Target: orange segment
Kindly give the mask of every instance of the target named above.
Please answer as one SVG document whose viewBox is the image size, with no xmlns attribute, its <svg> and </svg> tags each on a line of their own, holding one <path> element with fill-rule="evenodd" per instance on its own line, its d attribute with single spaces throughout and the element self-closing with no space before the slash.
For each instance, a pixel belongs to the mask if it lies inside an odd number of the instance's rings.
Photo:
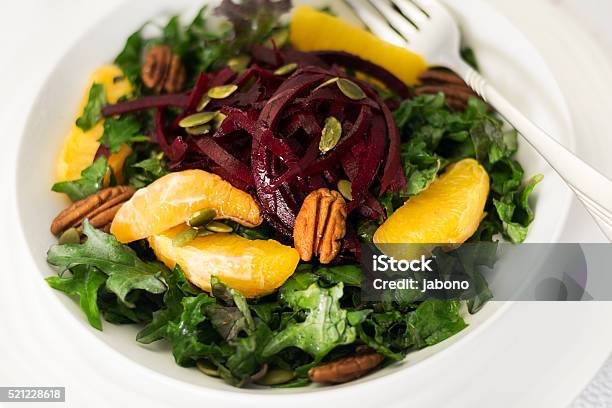
<svg viewBox="0 0 612 408">
<path fill-rule="evenodd" d="M 181 225 L 159 235 L 151 236 L 148 240 L 157 257 L 169 268 L 173 268 L 176 264 L 180 265 L 189 281 L 203 290 L 210 292 L 211 288 L 210 283 L 211 276 L 216 276 L 226 284 L 242 293 L 245 297 L 254 297 L 271 292 L 283 284 L 293 273 L 299 261 L 299 256 L 296 250 L 273 240 L 251 240 L 232 234 L 221 233 L 195 239 L 190 243 L 181 247 L 173 247 L 172 238 L 185 227 Z"/>
<path fill-rule="evenodd" d="M 408 85 L 412 85 L 418 82 L 419 75 L 425 71 L 427 67 L 423 57 L 408 50 L 391 44 L 384 41 L 367 31 L 349 24 L 336 17 L 307 6 L 301 6 L 296 9 L 292 17 L 290 29 L 290 40 L 294 47 L 302 51 L 344 51 L 375 63 L 383 67 L 392 73 Z"/>
<path fill-rule="evenodd" d="M 115 80 L 124 76 L 122 72 L 116 65 L 106 65 L 99 68 L 92 74 L 83 97 L 73 124 L 63 143 L 56 165 L 56 180 L 61 181 L 78 179 L 82 170 L 92 163 L 99 146 L 98 140 L 103 136 L 103 120 L 86 132 L 74 124 L 76 118 L 80 117 L 87 103 L 90 88 L 93 83 L 103 84 L 107 101 L 114 104 L 120 98 L 131 93 L 134 89 L 127 79 Z M 121 151 L 109 157 L 109 164 L 121 184 L 122 168 L 126 158 L 132 152 L 128 145 L 123 145 Z"/>
<path fill-rule="evenodd" d="M 197 211 L 206 208 L 214 208 L 217 212 L 217 219 L 230 219 L 250 227 L 259 225 L 262 221 L 259 207 L 253 198 L 247 193 L 234 187 L 217 175 L 200 170 L 186 170 L 186 171 L 171 173 L 157 180 L 148 186 L 137 191 L 130 200 L 123 205 L 115 216 L 111 228 L 111 232 L 121 243 L 129 242 L 145 238 L 160 233 L 185 222 Z"/>
<path fill-rule="evenodd" d="M 489 177 L 485 169 L 474 159 L 465 159 L 452 165 L 422 193 L 410 199 L 379 227 L 373 238 L 375 243 L 419 243 L 442 244 L 459 244 L 464 242 L 475 233 L 484 215 L 484 208 L 489 192 Z"/>
</svg>

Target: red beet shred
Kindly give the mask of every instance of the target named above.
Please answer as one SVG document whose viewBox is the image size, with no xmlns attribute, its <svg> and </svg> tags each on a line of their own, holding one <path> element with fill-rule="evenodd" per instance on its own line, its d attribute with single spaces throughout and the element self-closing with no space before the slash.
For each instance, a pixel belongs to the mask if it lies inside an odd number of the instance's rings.
<svg viewBox="0 0 612 408">
<path fill-rule="evenodd" d="M 366 81 L 350 78 L 366 93 L 366 98 L 359 100 L 350 99 L 334 84 L 314 90 L 322 83 L 336 77 L 348 78 L 349 69 L 359 71 L 379 80 L 402 97 L 409 96 L 409 89 L 385 69 L 347 53 L 333 52 L 304 53 L 293 50 L 278 50 L 257 46 L 252 49 L 254 63 L 244 73 L 236 74 L 228 69 L 199 75 L 192 90 L 183 94 L 150 96 L 105 107 L 102 114 L 109 116 L 156 108 L 154 139 L 169 159 L 171 169 L 175 171 L 192 168 L 199 168 L 216 173 L 237 187 L 253 194 L 262 208 L 265 218 L 282 238 L 291 238 L 295 218 L 306 195 L 313 190 L 323 187 L 337 190 L 337 181 L 344 179 L 352 182 L 352 200 L 348 204 L 348 211 L 373 219 L 383 216 L 383 211 L 375 196 L 405 188 L 405 179 L 401 164 L 399 133 L 390 111 L 393 101 L 384 101 Z M 223 100 L 213 99 L 205 108 L 209 111 L 219 110 L 227 117 L 215 131 L 203 136 L 191 136 L 178 126 L 179 120 L 193 113 L 199 101 L 211 87 L 232 83 L 238 85 L 239 90 Z M 318 150 L 325 119 L 333 115 L 342 124 L 342 135 L 336 146 L 324 155 Z M 298 69 L 288 77 L 275 75 L 274 70 L 288 63 L 298 63 Z"/>
</svg>

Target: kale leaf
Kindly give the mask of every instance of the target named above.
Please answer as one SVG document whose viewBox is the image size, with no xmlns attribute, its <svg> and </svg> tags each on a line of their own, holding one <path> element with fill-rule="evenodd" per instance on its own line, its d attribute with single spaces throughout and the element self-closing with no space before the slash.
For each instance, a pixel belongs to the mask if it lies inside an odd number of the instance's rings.
<svg viewBox="0 0 612 408">
<path fill-rule="evenodd" d="M 513 130 L 505 130 L 503 122 L 490 111 L 485 103 L 475 98 L 471 98 L 464 112 L 453 111 L 446 106 L 445 95 L 440 93 L 419 96 L 411 100 L 404 101 L 394 113 L 394 118 L 402 134 L 401 156 L 407 184 L 406 191 L 383 196 L 380 200 L 388 215 L 408 198 L 425 190 L 435 178 L 449 163 L 468 157 L 477 159 L 486 169 L 491 178 L 491 194 L 485 209 L 487 216 L 482 222 L 472 241 L 479 240 L 490 241 L 498 234 L 502 234 L 513 242 L 521 242 L 526 238 L 527 227 L 532 220 L 533 214 L 526 199 L 521 201 L 522 192 L 521 185 L 524 174 L 523 168 L 513 157 L 517 150 L 517 132 Z M 361 226 L 359 233 L 362 238 L 369 239 L 371 227 Z M 525 190 L 527 197 L 533 189 L 534 184 Z M 515 208 L 519 209 L 515 215 Z"/>
<path fill-rule="evenodd" d="M 103 181 L 108 171 L 107 161 L 105 157 L 101 156 L 94 161 L 93 164 L 84 169 L 81 173 L 81 178 L 76 180 L 57 182 L 52 187 L 52 191 L 64 193 L 73 201 L 78 201 L 91 195 L 103 188 Z"/>
<path fill-rule="evenodd" d="M 148 137 L 139 136 L 141 128 L 140 122 L 132 115 L 125 115 L 118 118 L 107 118 L 104 122 L 104 132 L 100 140 L 101 143 L 105 146 L 113 153 L 119 152 L 123 144 L 140 141 L 148 141 Z"/>
<path fill-rule="evenodd" d="M 222 353 L 218 345 L 212 344 L 206 344 L 200 341 L 200 332 L 199 325 L 207 319 L 203 310 L 206 305 L 214 304 L 215 300 L 204 292 L 194 297 L 184 297 L 181 302 L 182 310 L 179 319 L 168 323 L 167 332 L 167 338 L 170 342 L 174 357 L 177 364 L 183 366 L 193 365 L 197 359 L 214 356 L 220 357 Z"/>
<path fill-rule="evenodd" d="M 288 347 L 296 347 L 308 353 L 318 362 L 328 354 L 334 347 L 354 342 L 356 338 L 356 330 L 347 322 L 347 311 L 341 308 L 339 301 L 343 294 L 343 284 L 339 283 L 328 289 L 321 288 L 318 284 L 314 283 L 304 290 L 297 290 L 284 292 L 283 299 L 293 310 L 304 310 L 307 314 L 303 323 L 292 320 L 288 322 L 285 328 L 275 335 L 265 347 L 262 354 L 266 357 L 271 356 Z"/>
<path fill-rule="evenodd" d="M 123 174 L 124 178 L 130 186 L 137 189 L 145 187 L 154 181 L 168 174 L 168 165 L 163 153 L 156 150 L 157 146 L 150 143 L 139 143 L 132 147 L 133 152 L 126 159 L 123 169 Z"/>
<path fill-rule="evenodd" d="M 504 235 L 516 244 L 524 241 L 528 231 L 528 227 L 532 222 L 534 218 L 534 213 L 529 204 L 529 197 L 538 183 L 543 179 L 543 175 L 535 175 L 523 188 L 518 191 L 511 191 L 499 198 L 493 200 L 497 215 L 502 222 Z"/>
<path fill-rule="evenodd" d="M 85 265 L 96 268 L 107 275 L 106 288 L 113 293 L 128 307 L 134 307 L 133 303 L 128 300 L 127 296 L 132 290 L 139 289 L 156 294 L 166 291 L 166 285 L 159 279 L 159 275 L 165 270 L 164 266 L 156 262 L 145 262 L 139 259 L 131 248 L 117 241 L 115 237 L 93 228 L 86 219 L 83 224 L 83 233 L 88 237 L 84 244 L 75 244 L 55 245 L 50 248 L 47 254 L 47 262 L 57 268 L 61 273 L 80 265 Z"/>
<path fill-rule="evenodd" d="M 335 266 L 331 267 L 327 266 L 323 266 L 316 269 L 315 273 L 327 283 L 334 284 L 342 283 L 347 286 L 361 287 L 363 276 L 362 268 L 358 265 L 342 265 L 340 266 Z"/>
<path fill-rule="evenodd" d="M 467 326 L 463 319 L 459 313 L 460 301 L 436 300 L 429 300 L 420 304 L 415 311 L 407 315 L 406 320 L 405 345 L 420 348 L 436 344 L 448 338 L 462 330 Z"/>
<path fill-rule="evenodd" d="M 114 63 L 119 66 L 130 82 L 137 89 L 139 89 L 141 82 L 140 76 L 141 66 L 141 57 L 144 46 L 144 41 L 141 34 L 142 29 L 140 29 L 129 36 L 123 49 L 117 57 L 115 58 Z"/>
<path fill-rule="evenodd" d="M 263 43 L 272 33 L 274 29 L 278 26 L 281 15 L 287 12 L 291 9 L 291 0 L 260 0 L 244 1 L 239 4 L 231 0 L 223 0 L 219 7 L 215 10 L 216 14 L 227 17 L 232 24 L 233 30 L 233 45 L 236 49 L 243 50 L 248 50 L 252 44 Z"/>
<path fill-rule="evenodd" d="M 163 301 L 164 307 L 154 312 L 151 320 L 137 335 L 136 340 L 141 343 L 148 344 L 162 339 L 167 337 L 167 329 L 170 322 L 175 320 L 179 317 L 183 310 L 182 305 L 182 299 L 187 296 L 194 296 L 202 292 L 201 290 L 192 285 L 185 276 L 180 266 L 176 265 L 174 269 L 170 272 L 166 270 L 162 277 L 167 287 L 163 297 Z"/>
<path fill-rule="evenodd" d="M 100 313 L 97 302 L 98 296 L 98 291 L 106 282 L 107 276 L 96 268 L 88 265 L 79 265 L 71 269 L 71 276 L 54 276 L 46 278 L 47 283 L 53 288 L 79 298 L 79 306 L 87 318 L 88 321 L 95 329 L 102 330 L 102 325 L 100 317 Z"/>
<path fill-rule="evenodd" d="M 271 331 L 265 323 L 259 322 L 254 330 L 246 337 L 237 338 L 229 343 L 234 347 L 225 365 L 231 374 L 232 378 L 228 378 L 221 372 L 223 377 L 231 383 L 241 385 L 260 369 L 261 364 L 266 361 L 263 355 L 263 350 L 272 335 Z"/>
<path fill-rule="evenodd" d="M 90 89 L 88 97 L 88 101 L 84 108 L 82 115 L 76 120 L 76 125 L 84 131 L 88 131 L 90 129 L 102 118 L 101 111 L 102 107 L 106 104 L 106 98 L 103 84 L 93 83 Z"/>
<path fill-rule="evenodd" d="M 237 337 L 240 332 L 244 332 L 248 334 L 254 330 L 255 324 L 251 315 L 249 307 L 245 298 L 236 290 L 224 284 L 215 275 L 211 279 L 212 294 L 218 300 L 225 304 L 215 304 L 207 306 L 205 312 L 208 317 L 215 328 L 224 339 L 229 341 Z"/>
</svg>

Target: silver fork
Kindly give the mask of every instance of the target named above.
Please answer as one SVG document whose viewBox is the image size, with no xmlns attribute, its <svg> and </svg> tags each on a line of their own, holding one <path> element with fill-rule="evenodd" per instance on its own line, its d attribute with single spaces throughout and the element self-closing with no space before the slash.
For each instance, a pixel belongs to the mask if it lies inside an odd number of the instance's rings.
<svg viewBox="0 0 612 408">
<path fill-rule="evenodd" d="M 407 48 L 424 56 L 429 65 L 442 66 L 451 69 L 463 78 L 468 85 L 500 113 L 539 153 L 565 181 L 588 210 L 610 241 L 612 241 L 612 181 L 594 169 L 560 144 L 525 116 L 503 96 L 484 78 L 460 58 L 460 32 L 456 21 L 443 5 L 436 0 L 345 0 L 371 31 L 382 39 L 399 46 Z"/>
</svg>

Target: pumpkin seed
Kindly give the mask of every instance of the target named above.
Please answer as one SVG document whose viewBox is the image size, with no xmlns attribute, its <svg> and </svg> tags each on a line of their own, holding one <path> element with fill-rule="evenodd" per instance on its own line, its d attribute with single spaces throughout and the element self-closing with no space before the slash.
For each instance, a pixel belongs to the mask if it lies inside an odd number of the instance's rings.
<svg viewBox="0 0 612 408">
<path fill-rule="evenodd" d="M 205 108 L 210 102 L 211 100 L 212 99 L 207 96 L 209 95 L 204 95 L 198 104 L 196 108 L 197 112 L 200 112 L 205 109 Z"/>
<path fill-rule="evenodd" d="M 298 64 L 296 63 L 290 63 L 288 64 L 283 66 L 275 70 L 273 73 L 278 76 L 283 76 L 289 74 L 293 72 L 298 68 Z"/>
<path fill-rule="evenodd" d="M 339 191 L 343 197 L 350 201 L 352 201 L 352 184 L 350 181 L 346 180 L 339 180 L 337 186 Z"/>
<path fill-rule="evenodd" d="M 80 243 L 80 235 L 79 231 L 75 228 L 70 228 L 68 229 L 62 233 L 58 240 L 59 245 L 72 244 L 76 244 Z"/>
<path fill-rule="evenodd" d="M 210 231 L 220 233 L 230 233 L 233 231 L 232 227 L 226 224 L 219 222 L 215 221 L 211 221 L 213 222 L 208 223 L 205 228 Z"/>
<path fill-rule="evenodd" d="M 258 384 L 265 385 L 274 385 L 283 384 L 295 378 L 295 371 L 278 368 L 269 369 L 269 370 L 262 378 L 257 381 Z"/>
<path fill-rule="evenodd" d="M 207 123 L 214 119 L 216 112 L 200 112 L 188 116 L 184 118 L 179 122 L 179 126 L 184 128 L 188 128 L 202 125 Z"/>
<path fill-rule="evenodd" d="M 238 88 L 238 86 L 234 84 L 224 85 L 211 88 L 207 93 L 209 98 L 216 99 L 223 99 L 228 97 L 234 93 Z"/>
<path fill-rule="evenodd" d="M 336 83 L 336 84 L 342 93 L 349 98 L 353 100 L 361 100 L 366 98 L 367 96 L 363 90 L 354 82 L 344 78 L 340 78 Z"/>
<path fill-rule="evenodd" d="M 286 45 L 289 39 L 289 29 L 282 29 L 277 31 L 271 35 L 266 43 L 265 43 L 267 47 L 271 48 L 275 47 L 279 49 Z"/>
<path fill-rule="evenodd" d="M 217 129 L 221 126 L 222 122 L 226 119 L 227 116 L 219 111 L 217 111 L 217 115 L 215 117 L 213 121 L 213 125 L 215 129 Z"/>
<path fill-rule="evenodd" d="M 182 247 L 188 244 L 196 238 L 198 234 L 198 230 L 196 228 L 188 227 L 187 228 L 175 235 L 173 239 L 173 246 L 178 247 Z"/>
<path fill-rule="evenodd" d="M 197 368 L 203 373 L 209 376 L 216 377 L 220 377 L 217 367 L 205 360 L 198 360 L 196 363 Z"/>
<path fill-rule="evenodd" d="M 334 77 L 322 83 L 313 90 L 313 92 L 337 82 L 338 81 L 341 79 L 337 77 Z"/>
<path fill-rule="evenodd" d="M 211 128 L 209 124 L 203 124 L 205 125 L 201 125 L 192 127 L 186 129 L 187 133 L 191 134 L 192 135 L 202 135 L 207 134 L 209 133 Z"/>
<path fill-rule="evenodd" d="M 246 55 L 239 55 L 239 56 L 231 58 L 228 60 L 227 65 L 231 70 L 237 73 L 241 73 L 246 70 L 251 60 L 250 56 Z"/>
<path fill-rule="evenodd" d="M 216 217 L 217 211 L 213 208 L 205 208 L 194 213 L 187 221 L 187 225 L 193 228 L 202 228 Z"/>
<path fill-rule="evenodd" d="M 214 232 L 204 229 L 198 229 L 198 232 L 197 237 L 204 237 L 216 234 Z"/>
<path fill-rule="evenodd" d="M 321 139 L 319 144 L 319 148 L 320 152 L 324 154 L 333 149 L 337 144 L 340 139 L 342 132 L 342 126 L 340 122 L 335 117 L 331 116 L 326 119 L 324 127 L 322 131 Z"/>
</svg>

